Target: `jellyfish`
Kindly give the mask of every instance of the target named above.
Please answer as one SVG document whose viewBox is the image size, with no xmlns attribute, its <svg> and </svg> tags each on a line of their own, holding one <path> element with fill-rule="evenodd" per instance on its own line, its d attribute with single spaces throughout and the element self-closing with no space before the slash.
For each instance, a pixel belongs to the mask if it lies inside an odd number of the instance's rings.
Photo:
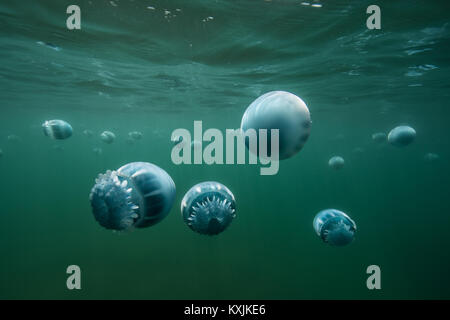
<svg viewBox="0 0 450 320">
<path fill-rule="evenodd" d="M 113 143 L 116 137 L 115 134 L 109 131 L 103 131 L 100 136 L 102 141 L 103 141 L 108 144 L 109 144 Z"/>
<path fill-rule="evenodd" d="M 9 135 L 7 136 L 7 140 L 11 142 L 19 142 L 21 140 L 20 137 L 14 134 Z"/>
<path fill-rule="evenodd" d="M 364 153 L 364 149 L 360 147 L 357 147 L 355 148 L 351 151 L 355 154 L 360 154 Z"/>
<path fill-rule="evenodd" d="M 393 145 L 399 147 L 403 147 L 408 145 L 413 142 L 416 136 L 416 132 L 412 127 L 406 126 L 399 126 L 393 129 L 392 129 L 388 135 L 388 142 Z"/>
<path fill-rule="evenodd" d="M 439 158 L 440 158 L 438 154 L 432 153 L 428 153 L 424 156 L 424 160 L 428 162 L 433 162 L 439 160 Z"/>
<path fill-rule="evenodd" d="M 174 202 L 176 190 L 175 185 L 171 177 L 162 169 L 154 164 L 143 162 L 134 162 L 125 165 L 114 171 L 108 170 L 105 174 L 101 174 L 97 177 L 96 182 L 90 193 L 90 200 L 94 216 L 100 225 L 107 229 L 120 230 L 128 230 L 133 227 L 139 228 L 143 228 L 151 226 L 159 222 L 167 216 Z"/>
<path fill-rule="evenodd" d="M 325 242 L 331 245 L 336 246 L 344 246 L 348 244 L 353 241 L 355 235 L 356 229 L 356 225 L 354 221 L 347 215 L 343 212 L 335 209 L 327 209 L 319 212 L 315 217 L 313 221 L 313 227 L 319 237 Z"/>
<path fill-rule="evenodd" d="M 59 145 L 55 145 L 51 148 L 56 151 L 61 152 L 64 150 L 63 146 Z"/>
<path fill-rule="evenodd" d="M 93 148 L 93 152 L 97 155 L 101 155 L 103 151 L 102 150 L 102 149 L 98 147 L 94 147 L 96 148 Z"/>
<path fill-rule="evenodd" d="M 377 132 L 377 133 L 372 134 L 372 140 L 378 143 L 381 143 L 386 142 L 387 137 L 385 133 L 381 132 Z"/>
<path fill-rule="evenodd" d="M 332 168 L 336 170 L 342 169 L 344 166 L 345 162 L 343 158 L 339 156 L 334 156 L 328 161 L 328 165 Z"/>
<path fill-rule="evenodd" d="M 259 129 L 267 129 L 268 144 L 267 149 L 270 153 L 270 144 L 271 129 L 279 129 L 279 159 L 286 159 L 291 157 L 301 150 L 308 139 L 310 134 L 311 124 L 310 113 L 307 106 L 302 99 L 291 93 L 282 91 L 272 91 L 261 96 L 251 103 L 244 113 L 241 123 L 241 128 L 244 132 L 248 129 L 255 129 L 259 138 L 260 133 Z M 249 147 L 248 138 L 245 144 Z"/>
<path fill-rule="evenodd" d="M 235 211 L 236 207 L 235 202 L 235 198 L 229 189 L 221 183 L 209 181 L 200 183 L 192 187 L 185 195 L 181 203 L 181 211 L 184 221 L 192 230 L 204 235 L 216 235 L 222 232 L 229 226 L 236 215 Z"/>
<path fill-rule="evenodd" d="M 0 158 L 3 157 L 3 152 L 1 148 L 0 151 Z"/>
<path fill-rule="evenodd" d="M 42 126 L 45 135 L 53 139 L 62 140 L 66 139 L 72 136 L 73 130 L 70 124 L 63 120 L 48 120 L 43 123 Z"/>
<path fill-rule="evenodd" d="M 83 133 L 86 137 L 90 138 L 94 135 L 92 131 L 91 130 L 87 130 L 87 129 L 83 131 Z"/>
<path fill-rule="evenodd" d="M 141 139 L 143 135 L 142 133 L 137 131 L 133 131 L 128 133 L 129 137 L 130 138 L 134 140 L 139 140 Z"/>
</svg>

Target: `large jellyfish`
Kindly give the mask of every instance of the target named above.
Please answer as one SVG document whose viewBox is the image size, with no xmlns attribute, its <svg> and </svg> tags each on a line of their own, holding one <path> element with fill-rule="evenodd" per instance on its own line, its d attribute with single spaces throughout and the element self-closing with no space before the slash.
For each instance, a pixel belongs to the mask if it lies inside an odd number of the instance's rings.
<svg viewBox="0 0 450 320">
<path fill-rule="evenodd" d="M 406 126 L 399 126 L 391 130 L 388 136 L 388 142 L 393 145 L 399 147 L 403 147 L 408 145 L 413 142 L 416 136 L 416 132 L 412 127 Z"/>
<path fill-rule="evenodd" d="M 221 233 L 228 227 L 236 215 L 235 211 L 236 209 L 235 198 L 229 189 L 221 183 L 209 181 L 200 183 L 194 186 L 187 192 L 182 200 L 181 207 L 181 212 L 185 223 L 193 230 L 201 234 L 214 235 Z"/>
<path fill-rule="evenodd" d="M 63 120 L 47 120 L 49 121 L 45 121 L 42 125 L 43 129 L 45 135 L 53 139 L 56 139 L 61 140 L 66 139 L 72 136 L 73 130 L 70 124 Z"/>
<path fill-rule="evenodd" d="M 354 221 L 347 215 L 343 212 L 335 209 L 325 209 L 327 210 L 320 211 L 315 217 L 313 221 L 313 227 L 319 237 L 325 242 L 331 245 L 336 246 L 344 246 L 352 242 L 354 238 L 356 230 L 356 225 Z"/>
<path fill-rule="evenodd" d="M 102 141 L 108 144 L 109 144 L 113 143 L 116 137 L 115 134 L 109 131 L 103 131 L 100 136 Z"/>
<path fill-rule="evenodd" d="M 342 169 L 344 167 L 345 161 L 342 157 L 338 156 L 334 156 L 330 159 L 329 160 L 328 165 L 332 168 L 336 170 Z"/>
<path fill-rule="evenodd" d="M 96 183 L 92 189 L 90 195 L 90 200 L 94 215 L 99 224 L 107 229 L 120 230 L 126 230 L 132 227 L 143 228 L 153 225 L 161 221 L 169 212 L 172 207 L 175 197 L 176 190 L 175 185 L 171 177 L 162 169 L 154 164 L 143 162 L 134 162 L 125 165 L 115 171 L 108 170 L 105 174 L 100 174 L 96 180 Z"/>
<path fill-rule="evenodd" d="M 304 101 L 297 96 L 291 93 L 283 91 L 272 91 L 261 96 L 251 103 L 244 113 L 241 123 L 241 128 L 244 132 L 248 129 L 255 129 L 259 139 L 260 134 L 259 129 L 266 129 L 268 142 L 267 150 L 269 151 L 271 144 L 270 140 L 271 134 L 270 129 L 279 129 L 279 159 L 286 159 L 291 157 L 301 150 L 310 135 L 311 124 L 310 113 Z"/>
</svg>

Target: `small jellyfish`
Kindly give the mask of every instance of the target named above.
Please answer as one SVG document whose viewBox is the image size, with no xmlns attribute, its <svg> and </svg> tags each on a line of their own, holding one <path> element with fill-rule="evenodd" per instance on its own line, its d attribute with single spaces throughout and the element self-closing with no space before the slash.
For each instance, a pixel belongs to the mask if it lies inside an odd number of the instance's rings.
<svg viewBox="0 0 450 320">
<path fill-rule="evenodd" d="M 83 133 L 86 137 L 90 138 L 93 137 L 94 133 L 90 130 L 87 130 L 87 129 L 83 131 Z"/>
<path fill-rule="evenodd" d="M 127 230 L 133 227 L 139 228 L 143 228 L 151 226 L 161 221 L 169 212 L 172 207 L 175 197 L 176 190 L 175 185 L 171 177 L 162 169 L 154 164 L 143 162 L 134 162 L 125 165 L 115 171 L 108 170 L 105 174 L 101 174 L 97 177 L 96 182 L 90 193 L 90 200 L 94 216 L 101 226 L 107 229 L 120 230 Z"/>
<path fill-rule="evenodd" d="M 56 151 L 61 152 L 64 150 L 63 146 L 59 145 L 55 145 L 51 148 Z"/>
<path fill-rule="evenodd" d="M 351 151 L 355 154 L 360 154 L 364 153 L 364 149 L 360 147 L 357 147 L 355 148 Z"/>
<path fill-rule="evenodd" d="M 241 128 L 244 132 L 248 129 L 255 129 L 259 139 L 260 129 L 267 129 L 268 144 L 267 149 L 269 156 L 271 145 L 270 141 L 271 133 L 271 129 L 279 129 L 279 159 L 286 159 L 291 157 L 301 150 L 308 139 L 310 134 L 311 126 L 310 112 L 304 101 L 297 96 L 291 93 L 283 91 L 272 91 L 261 96 L 251 103 L 244 113 L 241 123 Z M 249 142 L 246 138 L 246 144 L 249 148 Z"/>
<path fill-rule="evenodd" d="M 334 156 L 328 161 L 328 165 L 332 168 L 336 170 L 342 169 L 344 166 L 345 162 L 343 158 L 339 156 Z"/>
<path fill-rule="evenodd" d="M 387 138 L 387 135 L 385 133 L 381 132 L 377 132 L 377 133 L 372 134 L 372 140 L 376 142 L 377 143 L 382 143 L 386 142 Z"/>
<path fill-rule="evenodd" d="M 313 227 L 319 237 L 325 242 L 331 245 L 336 246 L 344 246 L 348 244 L 353 241 L 355 235 L 356 229 L 356 225 L 354 221 L 347 215 L 345 213 L 335 209 L 327 209 L 319 212 L 315 217 L 313 221 Z"/>
<path fill-rule="evenodd" d="M 97 155 L 101 155 L 103 151 L 102 150 L 101 148 L 95 147 L 94 149 L 93 147 L 93 152 Z"/>
<path fill-rule="evenodd" d="M 413 142 L 416 136 L 416 131 L 412 128 L 408 126 L 399 126 L 393 129 L 392 129 L 388 135 L 388 142 L 393 145 L 399 147 L 403 147 L 408 145 Z"/>
<path fill-rule="evenodd" d="M 21 140 L 20 137 L 14 134 L 9 135 L 7 136 L 7 140 L 11 142 L 19 142 Z"/>
<path fill-rule="evenodd" d="M 129 138 L 133 139 L 134 140 L 139 140 L 141 139 L 143 135 L 142 133 L 137 131 L 132 131 L 134 132 L 129 132 L 128 134 Z"/>
<path fill-rule="evenodd" d="M 192 187 L 185 195 L 181 203 L 181 212 L 185 223 L 193 230 L 201 234 L 214 235 L 221 233 L 228 227 L 236 215 L 235 211 L 236 207 L 234 196 L 228 188 L 222 184 L 217 182 L 202 182 Z"/>
<path fill-rule="evenodd" d="M 53 139 L 62 140 L 66 139 L 72 136 L 73 130 L 70 124 L 65 121 L 61 120 L 48 120 L 43 123 L 42 126 L 45 135 Z"/>
<path fill-rule="evenodd" d="M 3 157 L 3 152 L 1 148 L 0 151 L 0 158 Z"/>
<path fill-rule="evenodd" d="M 428 162 L 433 162 L 439 160 L 439 158 L 440 158 L 438 154 L 432 153 L 428 153 L 424 156 L 424 160 Z"/>
<path fill-rule="evenodd" d="M 102 141 L 108 144 L 109 144 L 113 143 L 116 137 L 115 134 L 109 131 L 103 131 L 100 136 Z"/>
</svg>

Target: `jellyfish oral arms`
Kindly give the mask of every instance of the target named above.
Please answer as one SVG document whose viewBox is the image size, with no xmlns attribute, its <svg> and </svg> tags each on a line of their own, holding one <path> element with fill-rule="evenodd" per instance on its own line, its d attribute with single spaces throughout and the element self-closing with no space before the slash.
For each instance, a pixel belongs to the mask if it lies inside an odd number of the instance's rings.
<svg viewBox="0 0 450 320">
<path fill-rule="evenodd" d="M 107 229 L 120 230 L 127 230 L 133 227 L 139 228 L 143 228 L 151 226 L 159 222 L 166 217 L 173 205 L 176 191 L 174 182 L 170 176 L 164 170 L 153 164 L 144 162 L 134 162 L 123 166 L 114 172 L 109 170 L 104 174 L 100 174 L 96 180 L 96 183 L 92 189 L 90 195 L 90 200 L 94 216 L 101 226 Z"/>
<path fill-rule="evenodd" d="M 353 241 L 355 235 L 356 229 L 356 225 L 354 221 L 347 215 L 343 212 L 335 209 L 327 209 L 319 212 L 315 217 L 313 223 L 313 227 L 319 237 L 325 242 L 331 245 L 336 246 L 343 246 L 347 245 Z"/>
<path fill-rule="evenodd" d="M 236 205 L 234 196 L 227 187 L 220 183 L 211 181 L 200 183 L 192 187 L 185 195 L 181 204 L 181 211 L 184 222 L 194 231 L 206 235 L 216 235 L 222 232 L 229 226 L 236 215 Z"/>
<path fill-rule="evenodd" d="M 241 129 L 245 132 L 249 129 L 256 130 L 259 141 L 260 129 L 265 129 L 268 131 L 274 130 L 279 130 L 279 160 L 290 158 L 301 150 L 309 137 L 311 128 L 311 120 L 309 110 L 304 101 L 297 96 L 291 93 L 283 91 L 272 91 L 261 96 L 251 103 L 244 113 L 241 123 Z M 267 150 L 270 154 L 270 143 L 268 143 Z M 247 143 L 247 147 L 254 153 L 251 149 Z"/>
<path fill-rule="evenodd" d="M 43 123 L 42 126 L 45 135 L 53 139 L 62 140 L 66 139 L 72 136 L 73 132 L 73 130 L 70 124 L 65 121 L 61 120 L 48 120 Z"/>
</svg>

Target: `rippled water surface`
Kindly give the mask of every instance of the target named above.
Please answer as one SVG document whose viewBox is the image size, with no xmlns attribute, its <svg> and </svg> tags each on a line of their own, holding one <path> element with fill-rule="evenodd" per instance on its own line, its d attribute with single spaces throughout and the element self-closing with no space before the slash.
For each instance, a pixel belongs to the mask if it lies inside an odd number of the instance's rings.
<svg viewBox="0 0 450 320">
<path fill-rule="evenodd" d="M 1 0 L 0 7 L 0 298 L 172 298 L 254 299 L 353 298 L 450 298 L 450 274 L 449 127 L 450 7 L 446 1 L 381 1 L 207 0 L 19 1 Z M 193 120 L 203 120 L 203 128 L 236 129 L 247 106 L 261 94 L 274 90 L 286 90 L 299 96 L 308 104 L 313 122 L 311 136 L 300 154 L 281 162 L 277 176 L 259 176 L 259 165 L 176 165 L 172 163 L 170 133 L 177 128 L 193 129 Z M 156 163 L 170 174 L 178 187 L 174 207 L 166 219 L 151 228 L 118 234 L 101 228 L 92 216 L 88 195 L 98 174 L 135 160 Z M 231 188 L 237 200 L 237 217 L 224 233 L 214 237 L 197 235 L 184 225 L 180 212 L 180 201 L 191 185 L 213 179 Z M 331 207 L 347 212 L 359 226 L 354 243 L 338 249 L 321 242 L 312 229 L 312 221 L 317 211 Z M 415 128 L 418 138 L 405 149 L 373 142 L 371 135 L 406 123 Z M 48 119 L 66 119 L 74 128 L 73 138 L 62 141 L 51 140 L 43 134 L 41 124 Z M 69 291 L 66 287 L 66 268 L 73 263 L 82 269 L 82 291 Z M 382 290 L 369 291 L 366 286 L 366 267 L 375 264 L 381 267 Z M 81 30 L 66 30 L 67 5 L 76 3 L 81 9 Z M 372 4 L 381 6 L 382 30 L 368 30 L 366 8 Z M 345 168 L 335 172 L 328 167 L 328 160 L 336 154 L 345 158 Z M 113 131 L 118 138 L 108 146 L 98 136 L 105 130 Z M 142 139 L 131 145 L 126 140 L 130 131 L 142 131 Z M 431 161 L 425 154 L 435 153 L 440 157 Z M 94 135 L 89 139 L 82 131 L 91 130 Z"/>
</svg>

